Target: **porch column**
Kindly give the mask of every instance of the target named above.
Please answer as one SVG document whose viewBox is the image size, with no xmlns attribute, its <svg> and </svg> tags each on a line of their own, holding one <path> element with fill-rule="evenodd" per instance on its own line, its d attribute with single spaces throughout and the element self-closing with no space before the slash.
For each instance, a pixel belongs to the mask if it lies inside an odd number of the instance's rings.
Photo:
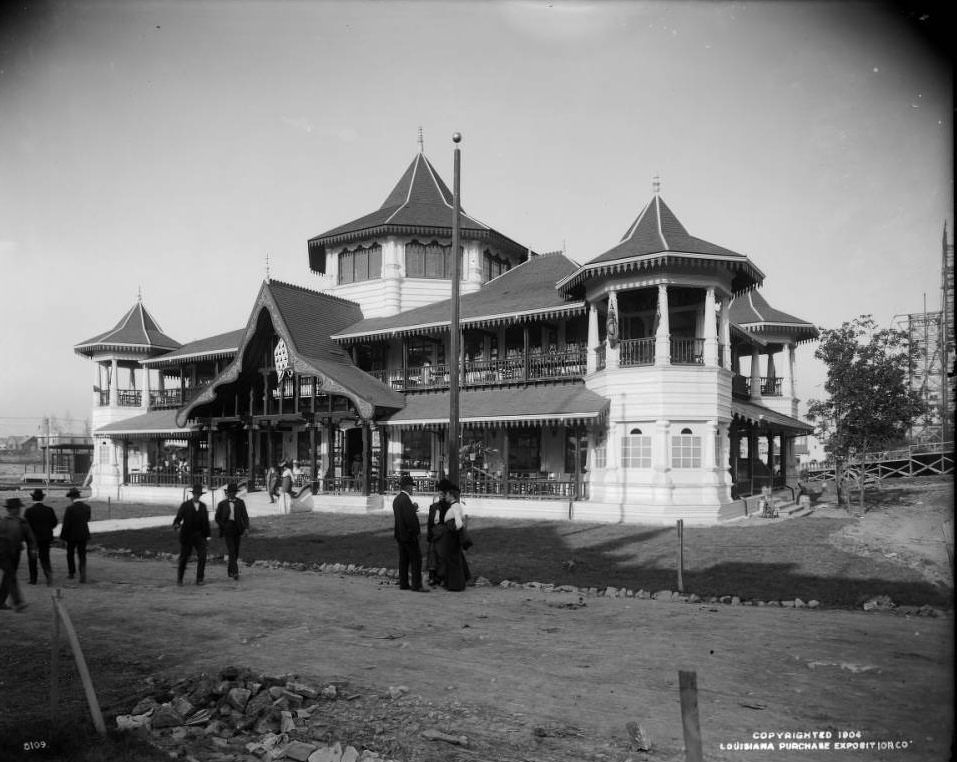
<svg viewBox="0 0 957 762">
<path fill-rule="evenodd" d="M 129 444 L 128 440 L 123 440 L 122 447 L 122 460 L 121 483 L 125 485 L 129 480 L 128 460 L 129 454 L 128 450 Z"/>
<path fill-rule="evenodd" d="M 718 363 L 718 340 L 715 290 L 713 286 L 706 288 L 703 327 L 704 334 L 703 355 L 703 364 L 708 367 L 716 367 Z"/>
<path fill-rule="evenodd" d="M 617 291 L 611 291 L 608 296 L 608 313 L 610 317 L 613 313 L 616 322 L 617 336 L 614 348 L 609 340 L 606 348 L 606 369 L 616 369 L 620 367 L 620 341 L 621 327 L 617 299 Z"/>
<path fill-rule="evenodd" d="M 657 319 L 658 323 L 655 338 L 655 366 L 665 366 L 671 364 L 670 327 L 669 314 L 668 293 L 666 284 L 658 284 Z"/>
<path fill-rule="evenodd" d="M 705 422 L 704 431 L 704 435 L 702 443 L 702 462 L 708 483 L 715 484 L 720 484 L 717 452 L 719 452 L 719 448 L 717 439 L 718 435 L 718 425 L 716 420 L 709 420 Z"/>
<path fill-rule="evenodd" d="M 315 417 L 308 425 L 309 437 L 309 446 L 311 461 L 311 472 L 312 492 L 314 495 L 317 491 L 316 483 L 319 477 L 318 470 L 318 457 L 316 435 L 316 426 Z"/>
<path fill-rule="evenodd" d="M 654 486 L 654 499 L 657 504 L 667 504 L 671 502 L 671 491 L 670 466 L 671 462 L 670 419 L 660 419 L 655 421 L 655 432 L 652 444 L 652 457 L 653 473 L 652 482 Z"/>
<path fill-rule="evenodd" d="M 730 461 L 732 441 L 730 435 L 731 426 L 730 423 L 719 422 L 717 428 L 717 469 L 718 483 L 726 486 L 731 484 L 731 478 Z"/>
<path fill-rule="evenodd" d="M 118 406 L 118 363 L 116 358 L 113 358 L 111 362 L 110 383 L 109 403 L 111 407 Z"/>
<path fill-rule="evenodd" d="M 371 450 L 370 425 L 368 421 L 363 421 L 362 426 L 362 494 L 368 497 L 369 493 L 371 464 Z"/>
<path fill-rule="evenodd" d="M 505 428 L 503 431 L 503 446 L 502 450 L 503 466 L 503 496 L 508 496 L 510 490 L 509 489 L 509 429 Z"/>
<path fill-rule="evenodd" d="M 751 354 L 750 391 L 750 399 L 755 400 L 762 400 L 761 385 L 760 356 L 758 347 L 752 346 Z"/>
<path fill-rule="evenodd" d="M 586 368 L 586 374 L 592 374 L 596 372 L 597 368 L 597 358 L 596 353 L 599 346 L 598 310 L 596 304 L 592 303 L 589 306 L 587 337 Z"/>
<path fill-rule="evenodd" d="M 794 375 L 795 347 L 793 343 L 787 343 L 786 350 L 785 375 L 783 381 L 783 396 L 787 398 L 793 399 L 795 395 L 794 382 Z"/>
<path fill-rule="evenodd" d="M 101 405 L 100 399 L 101 382 L 100 378 L 101 374 L 101 367 L 99 362 L 94 360 L 93 365 L 93 381 L 92 385 L 93 389 L 93 407 L 95 408 Z"/>
<path fill-rule="evenodd" d="M 404 246 L 399 243 L 396 237 L 390 235 L 381 246 L 381 260 L 382 268 L 381 275 L 383 282 L 383 298 L 382 302 L 383 314 L 389 316 L 398 314 L 401 310 L 401 288 L 400 279 L 402 275 Z"/>
<path fill-rule="evenodd" d="M 767 435 L 768 446 L 767 461 L 767 467 L 769 475 L 769 484 L 771 484 L 771 480 L 773 480 L 774 472 L 774 456 L 775 452 L 774 439 L 774 434 L 770 432 Z"/>
<path fill-rule="evenodd" d="M 731 351 L 730 328 L 730 300 L 725 296 L 720 301 L 720 337 L 719 342 L 723 349 L 723 356 L 721 365 L 726 368 L 731 368 Z"/>
<path fill-rule="evenodd" d="M 212 492 L 213 487 L 212 476 L 213 478 L 214 455 L 214 424 L 211 419 L 210 422 L 207 437 L 207 482 Z"/>
<path fill-rule="evenodd" d="M 148 410 L 150 406 L 151 385 L 150 380 L 150 372 L 148 366 L 141 366 L 143 371 L 142 395 L 141 406 L 144 410 Z"/>
</svg>

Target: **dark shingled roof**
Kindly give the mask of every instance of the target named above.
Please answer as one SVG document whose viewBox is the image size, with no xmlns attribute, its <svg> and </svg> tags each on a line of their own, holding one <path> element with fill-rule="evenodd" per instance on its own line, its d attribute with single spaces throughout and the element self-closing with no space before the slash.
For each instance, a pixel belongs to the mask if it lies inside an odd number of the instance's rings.
<svg viewBox="0 0 957 762">
<path fill-rule="evenodd" d="M 599 277 L 609 272 L 622 271 L 627 264 L 627 269 L 638 269 L 662 263 L 666 259 L 704 259 L 721 262 L 735 271 L 732 287 L 736 293 L 761 284 L 764 276 L 746 256 L 689 234 L 685 228 L 659 195 L 655 195 L 630 226 L 616 246 L 586 263 L 570 278 L 559 284 L 560 288 L 572 288 L 580 284 L 591 275 Z"/>
<path fill-rule="evenodd" d="M 418 153 L 379 209 L 311 238 L 308 242 L 309 248 L 330 246 L 390 234 L 409 234 L 451 236 L 453 201 L 452 193 L 423 153 Z M 462 238 L 489 238 L 504 249 L 516 252 L 526 251 L 523 247 L 462 211 L 460 213 L 460 226 Z"/>
<path fill-rule="evenodd" d="M 256 332 L 262 309 L 268 310 L 276 332 L 285 340 L 290 361 L 301 372 L 323 378 L 323 387 L 329 391 L 351 395 L 358 405 L 368 406 L 369 412 L 376 407 L 395 409 L 404 406 L 404 397 L 390 387 L 356 367 L 347 351 L 330 338 L 330 334 L 356 322 L 362 316 L 359 305 L 349 300 L 278 281 L 267 281 L 262 286 L 233 360 L 194 401 L 178 411 L 176 420 L 184 423 L 195 409 L 214 400 L 217 388 L 234 382 L 239 377 L 245 348 Z"/>
<path fill-rule="evenodd" d="M 460 422 L 465 425 L 487 423 L 504 426 L 538 425 L 544 423 L 560 424 L 580 420 L 598 420 L 607 412 L 608 400 L 580 384 L 564 384 L 488 390 L 461 390 L 459 396 Z M 384 423 L 391 425 L 420 425 L 448 423 L 449 413 L 449 392 L 407 395 L 405 408 L 391 415 Z"/>
<path fill-rule="evenodd" d="M 488 324 L 505 321 L 514 322 L 524 317 L 539 318 L 545 315 L 585 310 L 584 302 L 569 300 L 556 291 L 555 285 L 557 281 L 575 271 L 577 265 L 559 252 L 547 255 L 535 256 L 486 283 L 476 292 L 464 294 L 460 297 L 460 317 L 463 325 Z M 450 322 L 450 300 L 446 299 L 389 317 L 366 318 L 333 335 L 339 340 L 377 334 L 392 335 L 435 326 L 448 326 Z"/>
<path fill-rule="evenodd" d="M 189 360 L 193 361 L 231 355 L 235 353 L 246 329 L 238 329 L 232 331 L 200 339 L 184 344 L 178 349 L 158 357 L 143 362 L 144 365 L 155 367 L 167 364 L 174 364 Z"/>
<path fill-rule="evenodd" d="M 729 316 L 731 321 L 753 333 L 761 332 L 790 334 L 799 341 L 818 339 L 819 333 L 817 327 L 813 324 L 772 307 L 756 289 L 732 299 Z"/>
<path fill-rule="evenodd" d="M 164 352 L 179 348 L 181 344 L 163 333 L 156 321 L 143 305 L 141 301 L 137 301 L 133 306 L 112 329 L 78 344 L 74 348 L 76 353 L 91 357 L 94 353 L 113 350 L 143 350 L 151 352 Z"/>
</svg>

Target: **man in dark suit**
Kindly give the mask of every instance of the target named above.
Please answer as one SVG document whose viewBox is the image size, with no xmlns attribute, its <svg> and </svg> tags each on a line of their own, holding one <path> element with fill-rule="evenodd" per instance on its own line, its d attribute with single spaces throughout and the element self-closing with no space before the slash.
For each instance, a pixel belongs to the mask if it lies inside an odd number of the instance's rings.
<svg viewBox="0 0 957 762">
<path fill-rule="evenodd" d="M 53 509 L 43 503 L 46 494 L 39 488 L 32 491 L 31 498 L 35 502 L 24 512 L 24 517 L 32 529 L 37 545 L 37 555 L 28 555 L 29 579 L 29 584 L 37 584 L 38 578 L 38 561 L 44 572 L 47 586 L 52 586 L 52 569 L 50 559 L 50 548 L 54 537 L 53 530 L 58 524 L 58 520 Z"/>
<path fill-rule="evenodd" d="M 238 581 L 239 574 L 238 563 L 238 555 L 241 536 L 248 530 L 249 524 L 248 514 L 243 500 L 237 498 L 238 487 L 235 482 L 229 482 L 225 488 L 226 498 L 218 503 L 215 516 L 215 521 L 219 527 L 220 536 L 224 539 L 227 550 L 227 566 L 228 576 Z"/>
<path fill-rule="evenodd" d="M 210 538 L 210 527 L 207 506 L 199 498 L 205 493 L 201 484 L 195 484 L 192 489 L 192 499 L 183 502 L 179 508 L 173 523 L 173 528 L 179 532 L 180 550 L 178 569 L 177 584 L 182 586 L 186 567 L 193 549 L 196 549 L 197 559 L 196 584 L 203 585 L 207 552 L 207 542 Z"/>
<path fill-rule="evenodd" d="M 20 516 L 21 500 L 17 496 L 5 499 L 6 516 L 0 517 L 0 571 L 2 575 L 0 582 L 0 609 L 8 609 L 6 602 L 8 595 L 12 598 L 15 610 L 20 613 L 28 605 L 23 601 L 16 576 L 23 544 L 27 544 L 29 554 L 34 557 L 36 546 L 32 531 L 26 521 Z"/>
<path fill-rule="evenodd" d="M 400 491 L 393 501 L 393 509 L 395 521 L 394 535 L 398 545 L 399 555 L 399 589 L 410 589 L 417 592 L 430 592 L 422 588 L 422 562 L 419 541 L 420 527 L 417 515 L 418 505 L 411 501 L 411 491 L 414 487 L 414 480 L 408 475 L 403 475 L 399 481 Z M 411 567 L 411 586 L 410 583 L 410 565 Z"/>
<path fill-rule="evenodd" d="M 80 583 L 87 583 L 86 571 L 87 567 L 86 557 L 87 544 L 90 538 L 89 522 L 91 518 L 91 507 L 80 500 L 81 494 L 74 486 L 66 493 L 66 497 L 71 498 L 72 504 L 66 508 L 59 538 L 67 544 L 68 579 L 74 579 L 76 572 L 76 558 L 79 563 Z"/>
</svg>

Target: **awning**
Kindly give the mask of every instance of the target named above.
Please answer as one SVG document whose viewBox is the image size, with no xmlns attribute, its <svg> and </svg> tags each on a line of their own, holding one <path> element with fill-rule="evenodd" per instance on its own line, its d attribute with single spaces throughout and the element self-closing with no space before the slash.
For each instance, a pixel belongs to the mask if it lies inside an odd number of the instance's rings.
<svg viewBox="0 0 957 762">
<path fill-rule="evenodd" d="M 533 386 L 517 389 L 473 390 L 459 392 L 459 419 L 462 426 L 479 427 L 519 427 L 598 423 L 603 420 L 608 408 L 608 400 L 578 384 L 553 386 Z M 406 396 L 406 407 L 379 423 L 383 425 L 398 427 L 447 427 L 449 418 L 449 391 Z"/>
<path fill-rule="evenodd" d="M 94 436 L 126 436 L 135 435 L 143 437 L 166 437 L 170 436 L 187 437 L 195 432 L 195 429 L 177 426 L 175 420 L 176 410 L 172 409 L 152 411 L 108 424 L 94 432 Z"/>
<path fill-rule="evenodd" d="M 731 400 L 732 413 L 736 416 L 754 424 L 765 424 L 768 428 L 797 435 L 804 435 L 813 433 L 814 427 L 808 423 L 771 409 L 757 403 L 738 400 Z"/>
</svg>

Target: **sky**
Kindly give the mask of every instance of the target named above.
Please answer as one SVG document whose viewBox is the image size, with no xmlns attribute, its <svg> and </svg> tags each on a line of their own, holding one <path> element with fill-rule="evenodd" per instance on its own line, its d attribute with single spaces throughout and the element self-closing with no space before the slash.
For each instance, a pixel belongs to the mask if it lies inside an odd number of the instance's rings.
<svg viewBox="0 0 957 762">
<path fill-rule="evenodd" d="M 184 342 L 244 327 L 268 265 L 271 278 L 316 288 L 322 284 L 308 269 L 306 239 L 378 208 L 417 152 L 420 126 L 426 154 L 451 187 L 453 132 L 462 132 L 462 205 L 467 212 L 536 252 L 560 249 L 582 264 L 613 247 L 652 195 L 653 177 L 660 176 L 661 196 L 691 234 L 748 256 L 767 276 L 762 291 L 772 306 L 825 328 L 867 313 L 887 327 L 902 313 L 940 309 L 941 230 L 954 231 L 952 65 L 932 42 L 949 22 L 932 9 L 877 2 L 341 2 L 84 2 L 23 3 L 0 12 L 0 345 L 0 435 L 34 433 L 46 414 L 80 422 L 91 414 L 92 367 L 72 347 L 114 326 L 139 297 L 169 336 Z M 810 345 L 799 348 L 795 373 L 798 397 L 820 397 L 825 373 Z"/>
</svg>

